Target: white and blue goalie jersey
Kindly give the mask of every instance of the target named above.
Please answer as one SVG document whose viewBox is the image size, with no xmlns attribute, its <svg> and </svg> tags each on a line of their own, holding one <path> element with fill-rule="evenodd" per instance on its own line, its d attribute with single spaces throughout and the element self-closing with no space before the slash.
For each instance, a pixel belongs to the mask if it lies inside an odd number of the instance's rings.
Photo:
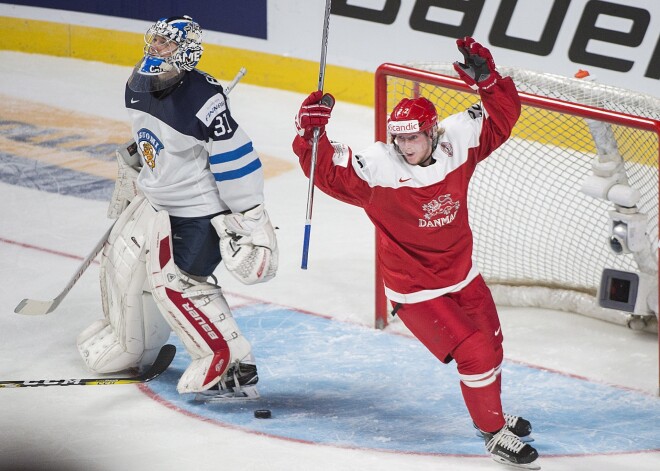
<svg viewBox="0 0 660 471">
<path fill-rule="evenodd" d="M 132 125 L 132 133 L 142 159 L 143 166 L 137 181 L 138 186 L 156 210 L 167 210 L 170 215 L 181 217 L 200 217 L 225 211 L 242 212 L 263 203 L 263 169 L 259 158 L 249 137 L 232 117 L 222 85 L 208 74 L 195 70 L 186 74 L 180 85 L 170 93 L 158 98 L 150 93 L 137 93 L 126 87 L 125 102 Z"/>
</svg>

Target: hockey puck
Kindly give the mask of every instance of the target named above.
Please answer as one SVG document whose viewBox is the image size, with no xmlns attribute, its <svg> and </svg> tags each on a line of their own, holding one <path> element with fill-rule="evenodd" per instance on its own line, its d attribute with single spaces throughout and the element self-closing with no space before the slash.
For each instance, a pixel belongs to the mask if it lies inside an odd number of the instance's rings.
<svg viewBox="0 0 660 471">
<path fill-rule="evenodd" d="M 271 418 L 271 410 L 265 409 L 261 409 L 259 410 L 255 410 L 254 413 L 254 417 L 257 418 L 263 419 L 267 419 Z"/>
</svg>

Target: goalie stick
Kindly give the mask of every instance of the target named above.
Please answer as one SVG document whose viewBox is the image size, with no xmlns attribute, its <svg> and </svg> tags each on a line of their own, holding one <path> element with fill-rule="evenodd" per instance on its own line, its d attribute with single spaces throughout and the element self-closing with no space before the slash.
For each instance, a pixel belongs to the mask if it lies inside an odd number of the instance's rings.
<svg viewBox="0 0 660 471">
<path fill-rule="evenodd" d="M 227 95 L 231 92 L 231 91 L 242 78 L 246 73 L 248 71 L 243 67 L 241 67 L 235 77 L 225 89 L 224 91 L 226 96 Z"/>
<path fill-rule="evenodd" d="M 114 222 L 96 245 L 92 251 L 83 261 L 76 272 L 71 278 L 60 294 L 50 301 L 45 301 L 30 299 L 23 299 L 16 307 L 14 312 L 18 314 L 31 315 L 44 315 L 50 313 L 57 307 L 90 265 L 103 248 L 114 226 Z"/>
<path fill-rule="evenodd" d="M 47 301 L 38 300 L 26 298 L 19 303 L 14 310 L 15 313 L 26 315 L 45 315 L 55 310 L 66 296 L 103 248 L 115 224 L 113 223 L 96 245 L 93 250 L 83 261 L 62 291 L 54 299 Z M 227 96 L 247 72 L 245 68 L 241 67 L 237 74 L 224 90 Z"/>
<path fill-rule="evenodd" d="M 176 346 L 169 344 L 165 344 L 161 349 L 154 363 L 143 373 L 137 376 L 131 377 L 113 377 L 86 379 L 35 380 L 0 381 L 0 388 L 17 388 L 30 387 L 53 386 L 84 386 L 126 384 L 135 384 L 148 382 L 156 378 L 164 372 L 171 363 L 176 353 Z"/>
</svg>

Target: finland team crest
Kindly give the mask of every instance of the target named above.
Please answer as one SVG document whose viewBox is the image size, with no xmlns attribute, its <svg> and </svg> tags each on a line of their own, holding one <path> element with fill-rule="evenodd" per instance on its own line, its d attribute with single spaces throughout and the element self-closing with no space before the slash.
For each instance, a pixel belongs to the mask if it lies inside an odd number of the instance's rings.
<svg viewBox="0 0 660 471">
<path fill-rule="evenodd" d="M 148 167 L 153 170 L 155 168 L 157 156 L 164 147 L 161 141 L 149 130 L 144 127 L 137 132 L 136 140 L 139 151 Z"/>
</svg>

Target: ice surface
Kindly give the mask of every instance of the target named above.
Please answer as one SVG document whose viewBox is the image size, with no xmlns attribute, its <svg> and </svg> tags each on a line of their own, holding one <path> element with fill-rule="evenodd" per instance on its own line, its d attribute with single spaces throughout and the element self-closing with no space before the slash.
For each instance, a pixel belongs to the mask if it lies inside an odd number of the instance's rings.
<svg viewBox="0 0 660 471">
<path fill-rule="evenodd" d="M 290 149 L 293 117 L 305 95 L 240 84 L 231 93 L 231 104 L 238 121 L 245 127 L 272 173 L 266 184 L 268 210 L 277 229 L 281 253 L 279 277 L 267 284 L 245 287 L 220 270 L 218 276 L 260 360 L 262 400 L 273 408 L 273 419 L 253 425 L 242 420 L 239 409 L 187 410 L 167 390 L 174 385 L 176 368 L 149 387 L 124 386 L 27 388 L 0 391 L 0 469 L 97 470 L 139 469 L 152 470 L 240 469 L 245 470 L 505 470 L 481 453 L 460 398 L 453 367 L 436 364 L 396 320 L 385 333 L 368 330 L 373 322 L 373 232 L 361 210 L 338 203 L 316 191 L 308 270 L 300 270 L 307 184 Z M 0 327 L 0 379 L 49 379 L 89 377 L 75 348 L 75 335 L 101 316 L 97 264 L 92 265 L 54 313 L 44 316 L 20 316 L 12 312 L 22 298 L 53 299 L 112 222 L 105 217 L 112 182 L 100 176 L 113 169 L 106 143 L 120 143 L 128 131 L 122 93 L 129 67 L 0 51 L 0 78 L 3 106 L 0 110 Z M 658 417 L 658 337 L 567 313 L 502 307 L 500 311 L 505 335 L 505 404 L 533 418 L 543 470 L 619 471 L 660 469 L 660 424 Z M 373 140 L 372 110 L 338 102 L 328 129 L 329 135 L 359 149 Z M 447 400 L 422 415 L 416 382 L 431 406 L 440 400 L 427 388 L 435 383 Z M 297 406 L 302 423 L 283 420 L 276 401 Z M 395 384 L 399 378 L 405 390 L 378 387 L 380 383 Z M 261 308 L 277 313 L 260 325 Z M 306 333 L 311 334 L 301 346 L 295 342 Z M 380 420 L 382 434 L 370 429 Z M 305 388 L 305 370 L 312 366 Z M 310 76 L 310 91 L 315 88 L 315 78 Z"/>
</svg>

